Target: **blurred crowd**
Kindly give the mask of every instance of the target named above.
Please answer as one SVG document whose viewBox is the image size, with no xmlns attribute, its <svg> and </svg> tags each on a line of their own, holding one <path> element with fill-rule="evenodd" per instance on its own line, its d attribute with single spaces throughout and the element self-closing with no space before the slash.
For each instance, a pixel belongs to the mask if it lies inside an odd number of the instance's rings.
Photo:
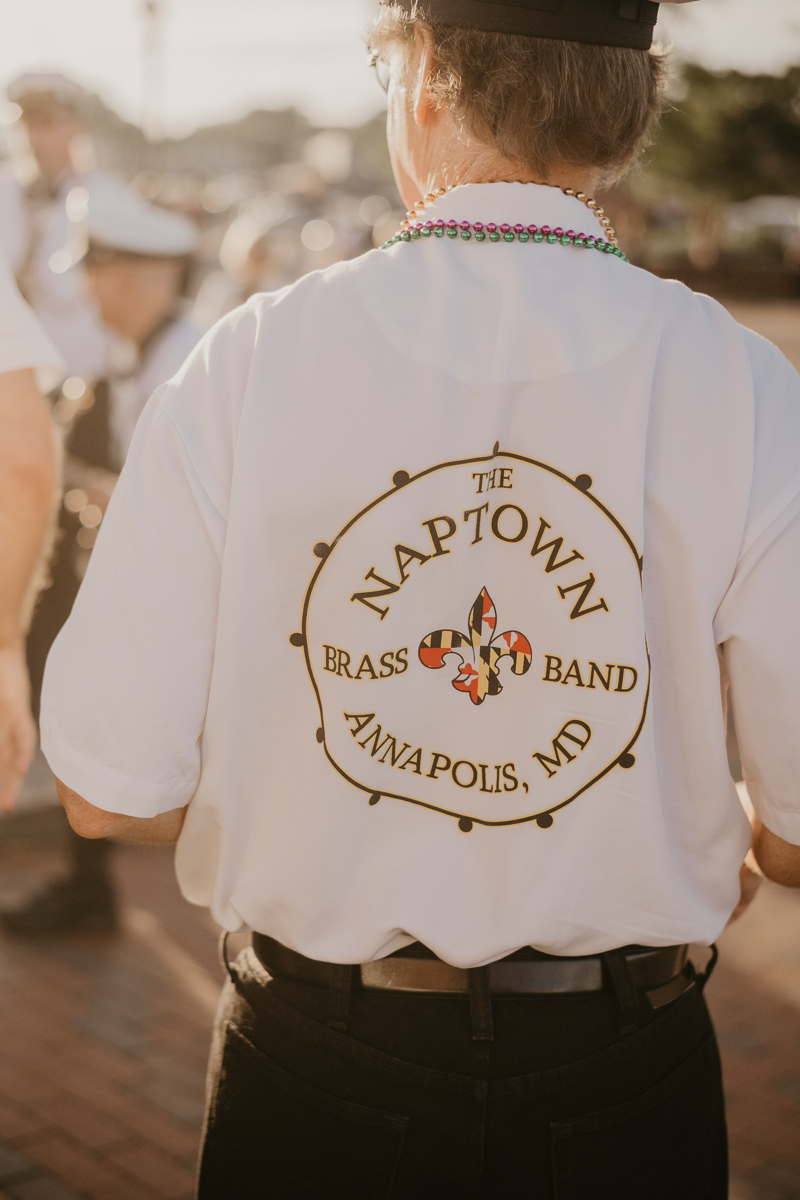
<svg viewBox="0 0 800 1200">
<path fill-rule="evenodd" d="M 133 161 L 108 171 L 96 162 L 90 99 L 77 83 L 59 74 L 30 74 L 10 82 L 3 114 L 8 159 L 0 177 L 0 244 L 21 291 L 65 362 L 65 376 L 49 397 L 63 447 L 62 484 L 52 557 L 28 635 L 27 651 L 34 715 L 38 710 L 45 660 L 52 643 L 69 614 L 141 412 L 153 392 L 177 372 L 206 329 L 257 291 L 281 289 L 311 269 L 326 266 L 380 244 L 399 221 L 395 189 L 357 163 L 353 136 L 342 131 L 313 132 L 302 141 L 299 155 L 264 169 L 211 177 L 163 173 Z M 70 836 L 70 875 L 42 891 L 24 908 L 0 914 L 3 927 L 21 935 L 75 928 L 112 929 L 118 920 L 109 863 L 110 843 Z"/>
</svg>

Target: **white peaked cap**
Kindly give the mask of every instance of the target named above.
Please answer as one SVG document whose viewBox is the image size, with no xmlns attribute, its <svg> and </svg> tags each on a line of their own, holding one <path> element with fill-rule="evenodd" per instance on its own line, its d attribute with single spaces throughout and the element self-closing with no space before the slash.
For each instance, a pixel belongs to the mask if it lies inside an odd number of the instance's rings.
<svg viewBox="0 0 800 1200">
<path fill-rule="evenodd" d="M 7 85 L 6 91 L 9 102 L 21 104 L 28 98 L 44 99 L 50 96 L 54 102 L 65 104 L 76 104 L 85 94 L 84 89 L 78 84 L 59 73 L 37 73 L 25 73 Z"/>
<path fill-rule="evenodd" d="M 199 235 L 196 225 L 185 216 L 149 203 L 123 185 L 110 182 L 85 189 L 76 187 L 68 195 L 67 210 L 72 222 L 83 225 L 88 241 L 109 249 L 148 256 L 179 257 L 192 253 L 196 249 Z"/>
</svg>

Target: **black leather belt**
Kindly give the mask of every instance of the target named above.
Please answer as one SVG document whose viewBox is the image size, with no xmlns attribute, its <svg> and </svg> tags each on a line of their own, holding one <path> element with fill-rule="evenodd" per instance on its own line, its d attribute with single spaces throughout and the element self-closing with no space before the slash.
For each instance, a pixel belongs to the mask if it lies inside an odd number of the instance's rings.
<svg viewBox="0 0 800 1200">
<path fill-rule="evenodd" d="M 494 995 L 567 994 L 601 992 L 605 986 L 602 956 L 556 957 L 525 948 L 488 966 L 489 990 Z M 466 995 L 469 991 L 469 971 L 445 963 L 416 942 L 395 954 L 355 967 L 362 989 L 448 996 Z M 623 950 L 634 986 L 645 992 L 653 1007 L 658 1008 L 675 1000 L 693 983 L 694 969 L 688 961 L 688 945 L 658 948 L 628 947 Z M 259 933 L 252 933 L 254 954 L 270 974 L 320 986 L 330 984 L 342 966 L 310 959 Z"/>
</svg>

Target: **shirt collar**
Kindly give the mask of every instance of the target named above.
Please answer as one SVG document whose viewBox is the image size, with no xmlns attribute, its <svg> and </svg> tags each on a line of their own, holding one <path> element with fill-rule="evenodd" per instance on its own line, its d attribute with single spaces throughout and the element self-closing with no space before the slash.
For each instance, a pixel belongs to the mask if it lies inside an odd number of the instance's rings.
<svg viewBox="0 0 800 1200">
<path fill-rule="evenodd" d="M 548 225 L 552 228 L 559 226 L 598 237 L 604 236 L 605 231 L 591 209 L 574 197 L 566 196 L 559 188 L 538 184 L 511 182 L 463 184 L 428 205 L 416 221 L 440 219 L 501 224 Z"/>
</svg>

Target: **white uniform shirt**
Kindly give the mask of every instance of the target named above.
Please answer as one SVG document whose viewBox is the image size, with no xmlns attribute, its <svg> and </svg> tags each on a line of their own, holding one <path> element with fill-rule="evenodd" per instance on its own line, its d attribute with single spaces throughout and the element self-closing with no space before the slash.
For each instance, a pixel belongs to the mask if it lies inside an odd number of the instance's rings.
<svg viewBox="0 0 800 1200">
<path fill-rule="evenodd" d="M 32 368 L 36 371 L 38 385 L 43 392 L 49 391 L 59 383 L 64 373 L 64 365 L 60 355 L 44 332 L 37 318 L 20 295 L 8 265 L 0 253 L 0 373 Z"/>
<path fill-rule="evenodd" d="M 229 929 L 243 922 L 312 957 L 363 963 L 418 939 L 454 965 L 477 966 L 528 944 L 556 954 L 590 954 L 628 943 L 660 945 L 715 939 L 735 904 L 750 832 L 727 767 L 719 647 L 731 686 L 745 774 L 757 812 L 777 835 L 800 844 L 800 651 L 796 620 L 800 567 L 800 379 L 774 346 L 738 326 L 717 303 L 602 253 L 557 245 L 429 240 L 368 253 L 250 302 L 212 329 L 176 379 L 156 394 L 141 420 L 77 604 L 49 659 L 43 698 L 43 748 L 55 773 L 98 808 L 145 818 L 190 803 L 176 854 L 181 889 Z M 548 187 L 496 184 L 463 186 L 430 207 L 430 217 L 559 226 L 600 234 L 583 204 Z"/>
<path fill-rule="evenodd" d="M 62 181 L 57 199 L 39 206 L 28 203 L 24 190 L 12 175 L 0 175 L 0 242 L 16 277 L 23 278 L 26 294 L 48 334 L 66 361 L 68 374 L 91 380 L 103 374 L 106 366 L 106 341 L 102 326 L 84 293 L 84 271 L 79 263 L 59 272 L 52 269 L 53 256 L 68 249 L 74 231 L 67 216 L 66 198 L 70 190 L 79 184 L 86 187 L 123 188 L 121 184 L 98 171 L 79 178 L 71 174 Z"/>
</svg>

